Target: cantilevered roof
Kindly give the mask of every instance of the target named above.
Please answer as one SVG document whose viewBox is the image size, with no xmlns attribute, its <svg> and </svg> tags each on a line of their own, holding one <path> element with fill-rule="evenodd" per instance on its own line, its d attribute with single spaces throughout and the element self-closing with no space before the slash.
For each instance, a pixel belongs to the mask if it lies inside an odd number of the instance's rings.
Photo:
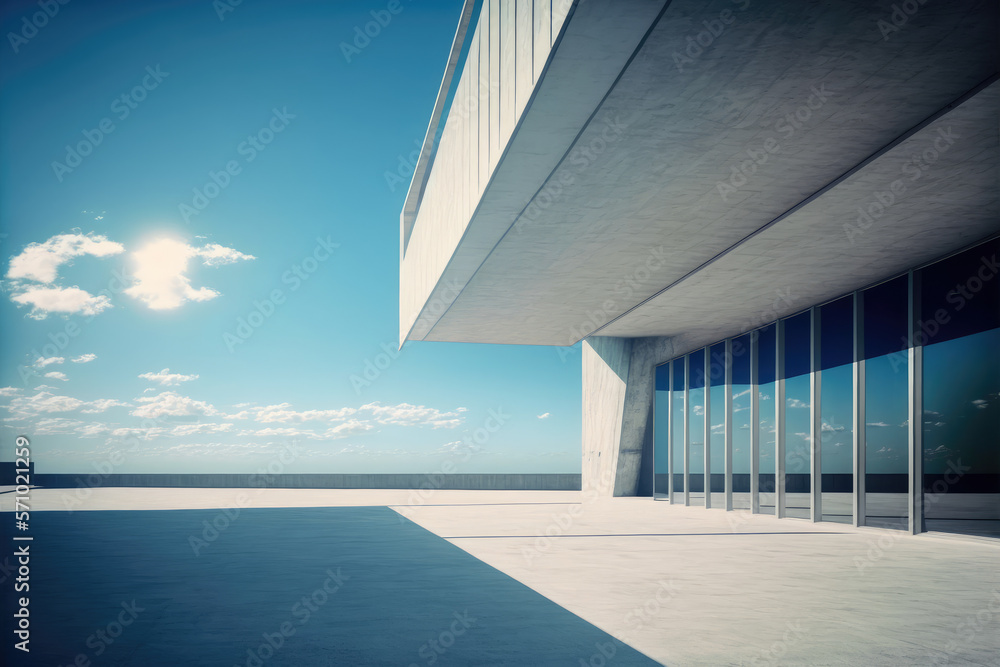
<svg viewBox="0 0 1000 667">
<path fill-rule="evenodd" d="M 841 2 L 831 4 L 765 0 L 743 3 L 676 0 L 660 7 L 627 56 L 615 55 L 618 74 L 611 80 L 573 79 L 574 85 L 606 85 L 599 95 L 566 94 L 582 44 L 600 50 L 601 2 L 582 3 L 571 13 L 541 79 L 433 293 L 412 323 L 401 322 L 406 339 L 568 346 L 589 335 L 682 336 L 693 344 L 708 342 L 871 283 L 1000 231 L 1000 100 L 997 3 L 971 0 L 920 5 L 915 14 L 894 15 L 893 3 Z M 558 156 L 539 151 L 539 143 L 518 135 L 527 132 L 575 137 Z M 555 166 L 528 179 L 522 166 L 533 158 Z M 581 114 L 580 99 L 597 100 Z"/>
</svg>

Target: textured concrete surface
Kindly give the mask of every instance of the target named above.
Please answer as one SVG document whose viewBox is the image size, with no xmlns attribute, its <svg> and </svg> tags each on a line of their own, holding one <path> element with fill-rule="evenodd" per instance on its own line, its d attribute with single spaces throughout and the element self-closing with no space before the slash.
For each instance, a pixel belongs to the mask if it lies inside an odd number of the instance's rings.
<svg viewBox="0 0 1000 667">
<path fill-rule="evenodd" d="M 501 69 L 503 37 L 511 32 L 500 24 L 509 13 L 501 12 L 499 0 L 493 0 L 484 6 L 477 34 L 480 46 L 478 108 L 479 141 L 474 146 L 476 152 L 462 153 L 446 125 L 438 156 L 428 175 L 426 192 L 400 265 L 400 341 L 424 339 L 453 301 L 534 196 L 539 186 L 561 161 L 665 1 L 631 0 L 613 3 L 591 2 L 576 4 L 559 0 L 552 3 L 549 30 L 552 41 L 561 40 L 532 87 L 524 113 L 510 125 L 503 122 L 502 88 L 517 86 L 513 69 Z M 463 186 L 471 164 L 480 164 L 471 202 L 474 211 L 461 209 Z M 462 120 L 448 121 L 456 129 Z"/>
<path fill-rule="evenodd" d="M 674 0 L 604 99 L 585 110 L 594 115 L 555 168 L 540 176 L 531 168 L 514 168 L 520 154 L 533 154 L 535 166 L 548 166 L 554 144 L 544 139 L 521 145 L 516 131 L 493 181 L 511 178 L 507 208 L 486 196 L 442 277 L 454 290 L 430 333 L 411 332 L 412 339 L 568 345 L 588 335 L 637 336 L 688 334 L 687 346 L 715 340 L 869 283 L 964 246 L 1000 229 L 998 105 L 991 89 L 952 109 L 948 106 L 997 74 L 997 5 L 984 0 L 918 4 L 897 31 L 891 21 L 897 2 L 798 3 L 776 0 L 743 3 Z M 850 235 L 845 230 L 899 179 L 906 187 L 872 224 Z M 589 7 L 606 3 L 582 3 L 568 21 L 564 40 L 588 28 Z M 524 114 L 523 124 L 546 120 L 554 137 L 573 119 L 537 117 L 534 104 Z M 781 222 L 762 229 L 856 168 L 855 172 Z M 558 83 L 557 71 L 551 67 L 536 90 L 537 100 Z M 940 113 L 945 114 L 883 155 L 883 149 Z M 671 285 L 675 286 L 602 330 L 603 326 Z M 957 138 L 938 141 L 950 126 Z M 554 65 L 568 40 L 549 59 Z M 518 218 L 509 214 L 529 204 Z"/>
<path fill-rule="evenodd" d="M 1000 641 L 1000 541 L 889 531 L 678 506 L 640 498 L 599 499 L 589 493 L 440 491 L 420 502 L 407 498 L 412 491 L 263 490 L 252 507 L 284 507 L 385 505 L 604 631 L 665 665 L 997 665 Z M 383 613 L 394 619 L 392 637 L 380 635 L 389 646 L 413 651 L 412 664 L 428 664 L 416 651 L 445 626 L 427 629 L 450 614 L 449 606 L 495 601 L 506 584 L 428 541 L 404 541 L 409 565 L 397 559 L 400 520 L 384 523 L 382 513 L 318 517 L 308 525 L 288 518 L 309 516 L 275 511 L 272 530 L 238 519 L 207 548 L 226 552 L 185 587 L 155 600 L 157 616 L 175 624 L 174 645 L 188 641 L 193 622 L 175 614 L 188 609 L 200 627 L 214 627 L 219 633 L 207 639 L 221 650 L 233 609 L 246 611 L 234 637 L 247 639 L 243 647 L 227 641 L 225 650 L 250 648 L 268 628 L 247 621 L 264 617 L 254 598 L 271 600 L 266 614 L 287 615 L 295 599 L 314 590 L 317 568 L 350 562 L 363 568 L 364 595 L 388 596 Z M 158 567 L 177 571 L 181 551 L 191 552 L 185 531 L 160 531 L 156 523 L 130 521 L 127 512 L 114 512 L 119 521 L 110 526 L 100 513 L 56 513 L 51 516 L 95 516 L 90 523 L 65 522 L 66 530 L 56 533 L 68 549 L 99 551 L 109 558 L 97 568 L 86 558 L 60 591 L 74 605 L 84 605 L 78 594 L 84 585 L 108 592 L 90 602 L 94 616 L 58 616 L 80 626 L 59 642 L 82 644 L 128 594 L 109 573 L 121 571 L 146 585 L 157 580 Z M 90 509 L 229 507 L 231 489 L 94 489 Z M 299 634 L 316 665 L 357 642 L 340 629 L 339 592 L 315 616 L 321 636 Z M 517 621 L 498 613 L 492 619 L 512 635 L 533 638 L 532 615 L 550 613 L 529 596 Z M 32 503 L 38 519 L 59 506 L 57 490 L 34 490 Z M 253 573 L 245 599 L 226 584 L 232 567 Z M 372 620 L 357 596 L 348 605 L 359 620 Z M 216 511 L 186 516 L 196 528 Z M 159 641 L 155 646 L 172 656 L 184 648 Z M 347 626 L 364 635 L 378 624 L 359 623 Z M 586 655 L 552 662 L 577 665 Z M 413 647 L 404 642 L 412 630 L 420 639 Z M 11 500 L 0 494 L 0 509 L 10 510 Z M 348 533 L 332 529 L 347 522 L 355 525 Z M 245 664 L 227 653 L 228 664 Z M 520 664 L 550 664 L 529 659 Z"/>
<path fill-rule="evenodd" d="M 605 337 L 592 337 L 583 342 L 582 375 L 583 450 L 582 489 L 592 489 L 605 496 L 633 496 L 639 494 L 652 495 L 652 407 L 655 365 L 672 358 L 672 340 L 665 338 L 632 339 Z M 645 474 L 648 483 L 641 487 L 640 474 Z"/>
<path fill-rule="evenodd" d="M 886 531 L 673 505 L 637 498 L 615 498 L 568 506 L 508 505 L 485 512 L 475 507 L 421 507 L 408 514 L 413 520 L 666 665 L 901 665 L 998 665 L 1000 642 L 1000 542 Z"/>
<path fill-rule="evenodd" d="M 623 417 L 628 381 L 631 340 L 619 338 L 594 338 L 583 343 L 582 350 L 582 488 L 592 489 L 601 495 L 612 496 L 617 474 Z"/>
</svg>

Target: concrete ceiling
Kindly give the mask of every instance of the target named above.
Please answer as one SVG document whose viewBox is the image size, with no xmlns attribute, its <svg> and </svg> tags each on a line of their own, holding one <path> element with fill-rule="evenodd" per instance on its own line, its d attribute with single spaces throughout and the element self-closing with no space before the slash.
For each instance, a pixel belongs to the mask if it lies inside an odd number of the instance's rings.
<svg viewBox="0 0 1000 667">
<path fill-rule="evenodd" d="M 1000 231 L 1000 84 L 992 83 L 997 73 L 997 3 L 968 1 L 921 4 L 914 15 L 893 17 L 893 2 L 798 3 L 761 0 L 745 3 L 674 0 L 581 132 L 574 147 L 544 182 L 525 184 L 539 193 L 464 284 L 460 294 L 422 338 L 426 340 L 569 345 L 588 335 L 641 336 L 672 334 L 693 348 L 882 279 Z M 566 30 L 591 30 L 584 12 L 573 15 Z M 882 216 L 858 223 L 859 209 L 877 212 L 884 205 Z M 469 227 L 490 213 L 480 208 Z"/>
</svg>

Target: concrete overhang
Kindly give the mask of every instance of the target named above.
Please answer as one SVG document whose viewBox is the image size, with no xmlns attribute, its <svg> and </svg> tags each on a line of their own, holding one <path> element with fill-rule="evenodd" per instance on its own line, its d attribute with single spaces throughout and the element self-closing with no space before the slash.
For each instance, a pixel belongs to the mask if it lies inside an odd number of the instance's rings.
<svg viewBox="0 0 1000 667">
<path fill-rule="evenodd" d="M 800 3 L 766 0 L 742 3 L 677 0 L 664 3 L 629 3 L 618 24 L 610 24 L 617 3 L 581 2 L 570 15 L 546 68 L 430 298 L 426 299 L 404 339 L 569 346 L 587 336 L 677 336 L 682 347 L 708 343 L 885 278 L 1000 231 L 1000 100 L 997 3 L 980 1 L 916 4 L 916 13 L 893 15 L 897 4 L 885 2 Z"/>
</svg>

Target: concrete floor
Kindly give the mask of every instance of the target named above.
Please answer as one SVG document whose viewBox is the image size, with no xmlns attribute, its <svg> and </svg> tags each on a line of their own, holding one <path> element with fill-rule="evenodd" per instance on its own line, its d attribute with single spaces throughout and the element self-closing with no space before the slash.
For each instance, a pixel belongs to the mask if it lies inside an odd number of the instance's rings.
<svg viewBox="0 0 1000 667">
<path fill-rule="evenodd" d="M 328 490 L 146 489 L 96 488 L 77 510 L 232 507 L 241 492 L 251 499 L 249 507 L 386 506 L 644 654 L 667 665 L 1000 665 L 1000 543 L 994 540 L 928 534 L 915 537 L 888 531 L 677 506 L 634 497 L 587 502 L 576 492 L 436 491 L 421 499 L 410 491 Z M 32 490 L 32 510 L 63 509 L 66 490 Z M 12 494 L 0 494 L 0 511 L 12 510 Z"/>
</svg>

